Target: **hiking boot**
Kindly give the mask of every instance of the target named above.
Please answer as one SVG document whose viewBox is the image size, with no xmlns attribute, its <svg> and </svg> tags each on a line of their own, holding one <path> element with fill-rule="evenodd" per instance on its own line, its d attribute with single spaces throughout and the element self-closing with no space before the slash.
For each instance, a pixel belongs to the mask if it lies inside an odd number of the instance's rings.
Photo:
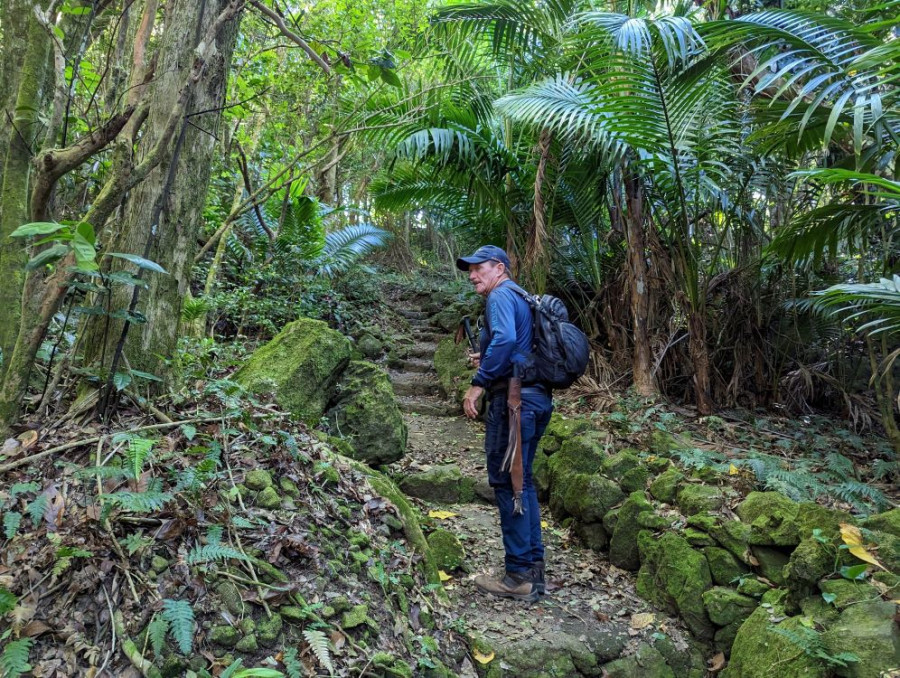
<svg viewBox="0 0 900 678">
<path fill-rule="evenodd" d="M 482 574 L 475 578 L 475 585 L 481 592 L 505 598 L 511 598 L 528 602 L 533 602 L 538 599 L 539 593 L 532 579 L 532 571 L 521 573 L 515 573 L 507 572 L 501 579 Z"/>
<path fill-rule="evenodd" d="M 546 595 L 545 569 L 545 562 L 542 560 L 532 563 L 530 574 L 535 589 L 539 595 Z"/>
</svg>

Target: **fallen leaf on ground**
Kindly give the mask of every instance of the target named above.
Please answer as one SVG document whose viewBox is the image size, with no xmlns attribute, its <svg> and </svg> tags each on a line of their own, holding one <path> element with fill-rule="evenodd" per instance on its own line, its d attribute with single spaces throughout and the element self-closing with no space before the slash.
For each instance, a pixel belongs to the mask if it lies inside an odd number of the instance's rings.
<svg viewBox="0 0 900 678">
<path fill-rule="evenodd" d="M 38 432 L 35 430 L 31 430 L 23 433 L 18 436 L 18 439 L 21 443 L 23 450 L 27 450 L 36 444 L 38 440 Z"/>
<path fill-rule="evenodd" d="M 483 665 L 490 663 L 495 657 L 495 653 L 491 652 L 488 654 L 484 654 L 479 651 L 476 648 L 473 652 L 473 656 L 477 662 Z"/>
<path fill-rule="evenodd" d="M 858 527 L 846 523 L 840 523 L 840 532 L 844 543 L 848 545 L 850 553 L 860 560 L 871 564 L 883 570 L 888 571 L 869 551 L 863 543 L 863 537 Z"/>
<path fill-rule="evenodd" d="M 708 669 L 709 671 L 714 673 L 720 671 L 724 668 L 726 662 L 725 657 L 723 652 L 719 652 L 719 653 L 709 660 L 708 661 L 709 666 Z"/>
<path fill-rule="evenodd" d="M 543 520 L 541 522 L 541 527 L 542 529 L 546 529 L 549 527 L 549 523 L 547 521 Z"/>
<path fill-rule="evenodd" d="M 440 580 L 443 582 L 448 581 L 452 579 L 452 576 L 448 574 L 444 571 L 443 570 L 439 570 L 438 572 Z"/>
<path fill-rule="evenodd" d="M 428 514 L 429 517 L 439 519 L 447 519 L 452 517 L 456 517 L 457 514 L 444 510 L 431 510 Z"/>
<path fill-rule="evenodd" d="M 12 458 L 19 455 L 24 449 L 18 440 L 10 438 L 5 440 L 5 441 L 0 449 L 0 454 L 7 458 Z"/>
<path fill-rule="evenodd" d="M 632 615 L 631 620 L 631 628 L 638 630 L 645 628 L 654 622 L 654 613 L 637 613 Z"/>
</svg>

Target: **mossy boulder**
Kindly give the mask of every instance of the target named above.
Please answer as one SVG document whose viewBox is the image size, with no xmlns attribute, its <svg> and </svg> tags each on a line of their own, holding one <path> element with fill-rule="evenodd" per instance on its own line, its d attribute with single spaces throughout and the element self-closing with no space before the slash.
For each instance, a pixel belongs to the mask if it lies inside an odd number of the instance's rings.
<svg viewBox="0 0 900 678">
<path fill-rule="evenodd" d="M 799 518 L 799 504 L 778 492 L 752 492 L 735 509 L 742 522 L 750 525 L 749 543 L 753 545 L 768 546 L 797 546 L 801 539 L 801 528 Z"/>
<path fill-rule="evenodd" d="M 787 580 L 785 569 L 789 562 L 789 554 L 783 551 L 773 547 L 761 546 L 753 546 L 751 549 L 752 554 L 759 563 L 756 567 L 763 576 L 777 585 L 782 586 L 786 584 Z"/>
<path fill-rule="evenodd" d="M 900 639 L 894 619 L 896 612 L 896 604 L 876 600 L 849 606 L 842 611 L 838 620 L 823 633 L 822 638 L 824 645 L 832 655 L 851 653 L 857 657 L 858 661 L 848 663 L 848 667 L 842 667 L 837 670 L 838 675 L 854 678 L 878 678 L 891 675 L 900 667 Z"/>
<path fill-rule="evenodd" d="M 257 652 L 259 648 L 258 640 L 255 634 L 252 633 L 245 636 L 234 645 L 236 651 L 249 654 Z"/>
<path fill-rule="evenodd" d="M 650 477 L 650 470 L 644 466 L 638 466 L 626 472 L 619 481 L 621 488 L 626 492 L 631 492 L 644 489 Z"/>
<path fill-rule="evenodd" d="M 434 357 L 434 363 L 441 389 L 447 397 L 456 402 L 462 402 L 465 392 L 469 388 L 471 379 L 474 374 L 474 370 L 468 368 L 466 362 L 466 343 L 455 344 L 453 337 L 447 337 L 439 342 Z"/>
<path fill-rule="evenodd" d="M 433 467 L 425 471 L 407 476 L 400 483 L 400 487 L 405 494 L 436 503 L 458 503 L 471 502 L 474 497 L 474 480 L 463 475 L 459 467 L 454 464 L 448 464 Z"/>
<path fill-rule="evenodd" d="M 625 495 L 616 483 L 600 475 L 575 474 L 570 477 L 560 493 L 565 513 L 572 516 L 585 523 L 594 523 L 601 522 L 606 513 L 625 499 Z"/>
<path fill-rule="evenodd" d="M 459 539 L 452 532 L 442 529 L 437 529 L 428 536 L 427 540 L 435 565 L 442 570 L 449 572 L 462 566 L 465 559 L 465 551 Z"/>
<path fill-rule="evenodd" d="M 669 468 L 661 474 L 650 484 L 649 491 L 652 496 L 659 501 L 669 504 L 673 503 L 677 494 L 678 489 L 685 478 L 684 474 L 679 471 L 675 468 Z"/>
<path fill-rule="evenodd" d="M 564 484 L 570 476 L 578 473 L 593 474 L 600 472 L 605 456 L 604 450 L 605 444 L 605 439 L 595 432 L 585 432 L 563 442 L 559 450 L 549 458 L 548 465 L 551 489 L 560 484 Z"/>
<path fill-rule="evenodd" d="M 405 454 L 407 439 L 407 430 L 387 373 L 381 368 L 369 362 L 353 361 L 344 372 L 337 386 L 337 394 L 327 415 L 332 432 L 338 432 L 352 444 L 354 458 L 374 466 L 390 463 L 399 459 Z"/>
<path fill-rule="evenodd" d="M 277 613 L 273 612 L 271 616 L 265 617 L 259 620 L 256 627 L 256 633 L 259 643 L 267 647 L 271 647 L 276 644 L 283 627 L 283 621 L 281 616 Z"/>
<path fill-rule="evenodd" d="M 872 515 L 861 522 L 861 527 L 871 531 L 880 531 L 894 536 L 900 539 L 900 508 L 896 508 L 879 514 Z"/>
<path fill-rule="evenodd" d="M 211 628 L 209 638 L 211 643 L 222 647 L 233 648 L 240 638 L 240 632 L 236 628 L 229 625 L 219 625 Z"/>
<path fill-rule="evenodd" d="M 642 491 L 637 491 L 630 494 L 619 510 L 616 524 L 610 544 L 610 562 L 620 568 L 633 571 L 638 569 L 641 563 L 637 540 L 638 532 L 642 529 L 637 517 L 642 513 L 653 513 L 653 508 Z"/>
<path fill-rule="evenodd" d="M 384 349 L 384 344 L 370 333 L 365 333 L 357 340 L 356 347 L 361 355 L 370 360 L 380 357 Z"/>
<path fill-rule="evenodd" d="M 607 548 L 609 540 L 608 534 L 601 523 L 584 523 L 577 520 L 573 523 L 572 528 L 576 536 L 589 548 L 600 553 Z"/>
<path fill-rule="evenodd" d="M 569 418 L 562 415 L 554 411 L 544 433 L 544 438 L 555 439 L 561 443 L 575 436 L 588 431 L 592 428 L 590 421 L 584 418 L 578 417 Z"/>
<path fill-rule="evenodd" d="M 687 516 L 716 511 L 724 505 L 727 493 L 721 488 L 700 484 L 684 484 L 677 492 L 676 503 L 681 511 Z"/>
<path fill-rule="evenodd" d="M 341 620 L 341 626 L 345 629 L 355 628 L 365 623 L 368 617 L 368 606 L 364 604 L 358 604 L 360 605 L 355 605 L 349 610 L 343 613 Z"/>
<path fill-rule="evenodd" d="M 744 563 L 750 563 L 749 539 L 750 535 L 750 526 L 738 520 L 725 520 L 710 527 L 708 531 L 718 543 Z"/>
<path fill-rule="evenodd" d="M 715 629 L 706 611 L 703 593 L 712 587 L 712 580 L 706 559 L 702 553 L 692 548 L 683 538 L 672 532 L 666 532 L 658 541 L 650 532 L 644 531 L 638 535 L 641 565 L 636 586 L 640 595 L 673 614 L 678 614 L 697 638 L 704 640 L 712 640 Z"/>
<path fill-rule="evenodd" d="M 731 553 L 724 549 L 716 546 L 709 546 L 703 549 L 708 564 L 710 573 L 714 582 L 721 586 L 730 585 L 737 579 L 749 573 L 749 568 L 744 564 L 737 560 Z"/>
<path fill-rule="evenodd" d="M 888 571 L 895 574 L 900 574 L 900 538 L 886 532 L 875 530 L 863 529 L 862 534 L 864 541 L 868 544 L 872 544 L 877 550 L 877 558 Z"/>
<path fill-rule="evenodd" d="M 535 453 L 532 465 L 532 479 L 540 501 L 546 501 L 549 496 L 550 484 L 549 469 L 548 465 L 549 457 L 538 449 Z"/>
<path fill-rule="evenodd" d="M 655 430 L 651 434 L 647 446 L 650 452 L 662 457 L 668 457 L 672 452 L 685 447 L 678 438 L 672 434 L 665 431 Z"/>
<path fill-rule="evenodd" d="M 639 645 L 635 653 L 618 659 L 603 666 L 604 674 L 608 678 L 677 678 L 671 667 L 669 667 L 663 655 L 655 648 L 648 644 L 644 643 Z"/>
<path fill-rule="evenodd" d="M 641 462 L 640 458 L 636 452 L 629 449 L 625 449 L 610 456 L 603 460 L 601 469 L 603 474 L 612 479 L 618 481 L 628 472 L 640 466 Z"/>
<path fill-rule="evenodd" d="M 775 627 L 785 633 L 800 634 L 807 630 L 801 617 L 786 617 L 783 607 L 777 604 L 767 604 L 756 609 L 739 628 L 732 646 L 729 665 L 723 673 L 723 678 L 770 678 L 776 674 L 779 678 L 824 678 L 828 673 L 825 665 L 808 655 L 787 636 L 777 632 Z M 772 668 L 777 666 L 777 672 Z"/>
<path fill-rule="evenodd" d="M 254 501 L 255 505 L 268 510 L 273 510 L 279 508 L 281 505 L 281 498 L 277 491 L 274 487 L 270 486 L 259 492 Z"/>
<path fill-rule="evenodd" d="M 244 485 L 249 489 L 255 491 L 261 491 L 272 486 L 273 482 L 271 474 L 269 471 L 262 469 L 255 469 L 247 472 L 244 481 Z"/>
<path fill-rule="evenodd" d="M 833 579 L 819 582 L 818 588 L 822 593 L 834 598 L 831 604 L 839 610 L 849 606 L 863 602 L 878 600 L 880 596 L 879 591 L 872 585 L 862 581 L 854 581 L 843 579 Z"/>
<path fill-rule="evenodd" d="M 728 587 L 717 586 L 705 591 L 702 596 L 707 613 L 711 621 L 718 626 L 727 626 L 737 621 L 742 621 L 748 617 L 758 605 L 758 601 L 750 597 L 743 595 Z"/>
<path fill-rule="evenodd" d="M 268 343 L 256 350 L 247 361 L 233 376 L 233 380 L 253 392 L 272 393 L 280 405 L 308 424 L 317 424 L 331 398 L 337 381 L 350 359 L 350 341 L 321 321 L 302 318 L 289 324 Z"/>
</svg>

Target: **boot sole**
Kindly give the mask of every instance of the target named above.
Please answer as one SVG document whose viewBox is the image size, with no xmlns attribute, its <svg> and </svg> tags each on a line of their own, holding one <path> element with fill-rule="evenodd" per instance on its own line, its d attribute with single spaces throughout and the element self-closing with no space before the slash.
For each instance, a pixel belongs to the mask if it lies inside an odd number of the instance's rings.
<svg viewBox="0 0 900 678">
<path fill-rule="evenodd" d="M 476 588 L 482 593 L 496 597 L 512 599 L 530 603 L 534 603 L 539 599 L 540 595 L 538 591 L 533 591 L 528 594 L 518 594 L 493 591 L 482 587 L 476 583 Z"/>
</svg>

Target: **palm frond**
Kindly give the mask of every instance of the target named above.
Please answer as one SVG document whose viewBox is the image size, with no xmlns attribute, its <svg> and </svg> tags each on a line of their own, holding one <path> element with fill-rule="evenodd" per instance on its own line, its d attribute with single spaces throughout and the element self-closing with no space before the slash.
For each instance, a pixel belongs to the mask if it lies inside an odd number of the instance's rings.
<svg viewBox="0 0 900 678">
<path fill-rule="evenodd" d="M 836 285 L 817 293 L 813 306 L 820 311 L 840 317 L 846 322 L 854 324 L 857 332 L 872 335 L 885 334 L 891 336 L 900 334 L 900 276 L 894 275 L 892 279 L 883 278 L 877 283 Z"/>
<path fill-rule="evenodd" d="M 326 235 L 324 248 L 321 256 L 315 263 L 316 270 L 321 274 L 331 277 L 345 272 L 360 260 L 373 251 L 386 245 L 392 234 L 367 223 L 349 226 Z"/>
</svg>

